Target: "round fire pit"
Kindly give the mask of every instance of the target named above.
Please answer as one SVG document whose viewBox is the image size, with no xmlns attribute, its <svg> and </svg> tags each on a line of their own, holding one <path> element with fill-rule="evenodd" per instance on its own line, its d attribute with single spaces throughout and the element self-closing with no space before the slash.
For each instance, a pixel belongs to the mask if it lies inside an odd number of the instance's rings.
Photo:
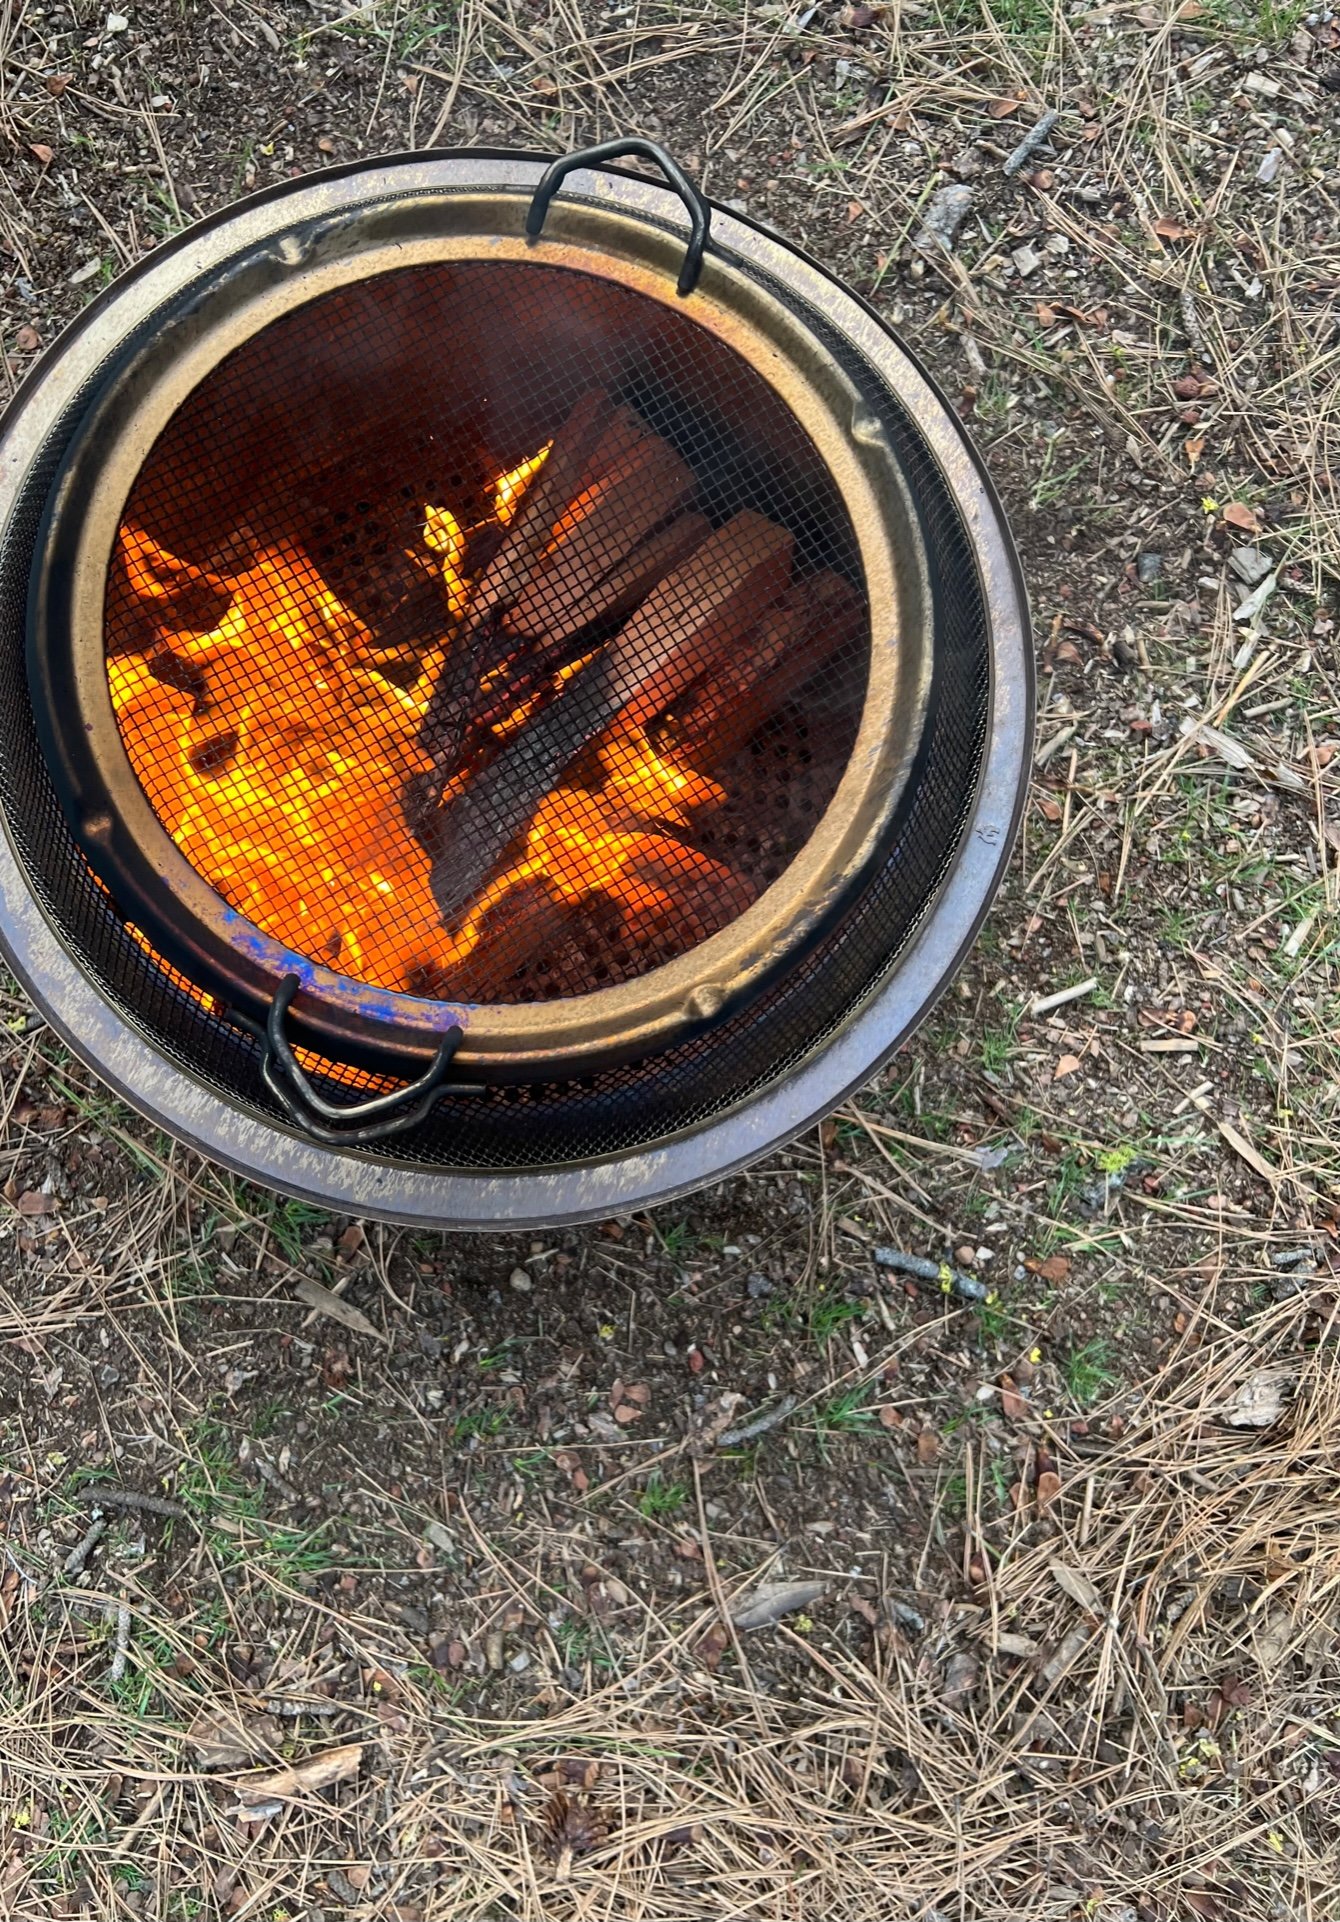
<svg viewBox="0 0 1340 1922">
<path fill-rule="evenodd" d="M 6 416 L 0 623 L 8 751 L 0 771 L 0 939 L 32 995 L 84 1060 L 151 1118 L 247 1175 L 335 1207 L 451 1226 L 581 1219 L 656 1200 L 717 1177 L 797 1132 L 867 1078 L 937 998 L 985 914 L 1013 836 L 1031 745 L 1032 678 L 1024 596 L 1000 512 L 952 411 L 864 304 L 784 243 L 704 200 L 665 156 L 635 140 L 562 162 L 476 152 L 373 162 L 262 195 L 163 247 L 92 305 L 35 372 Z M 603 165 L 631 152 L 658 161 L 669 185 Z"/>
</svg>

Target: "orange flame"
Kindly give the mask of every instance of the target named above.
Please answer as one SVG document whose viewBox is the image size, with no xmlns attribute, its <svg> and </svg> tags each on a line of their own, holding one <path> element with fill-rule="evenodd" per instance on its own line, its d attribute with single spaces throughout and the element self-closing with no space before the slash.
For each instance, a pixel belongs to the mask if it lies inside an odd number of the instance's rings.
<svg viewBox="0 0 1340 1922">
<path fill-rule="evenodd" d="M 723 800 L 719 785 L 662 757 L 641 730 L 613 730 L 598 747 L 599 793 L 572 784 L 552 791 L 534 816 L 521 859 L 484 889 L 463 926 L 449 936 L 440 926 L 428 857 L 405 823 L 402 797 L 408 779 L 430 770 L 417 736 L 449 639 L 427 656 L 414 687 L 404 690 L 373 666 L 375 638 L 331 592 L 307 555 L 292 545 L 274 544 L 225 581 L 181 563 L 136 529 L 122 528 L 122 555 L 134 599 L 157 623 L 161 644 L 151 653 L 111 653 L 108 663 L 110 693 L 131 763 L 159 817 L 182 851 L 226 900 L 272 937 L 343 973 L 395 991 L 464 962 L 478 945 L 488 911 L 521 883 L 540 876 L 557 899 L 574 905 L 598 889 L 621 903 L 630 930 L 647 929 L 717 903 L 708 919 L 748 904 L 733 873 L 660 830 L 687 822 L 689 809 Z M 450 612 L 457 619 L 468 606 L 467 531 L 449 509 L 428 506 L 424 514 L 423 541 L 440 558 Z M 205 583 L 229 595 L 221 621 L 210 632 L 172 631 L 174 594 L 185 583 Z M 547 447 L 494 482 L 495 519 L 506 525 L 548 452 Z M 494 724 L 497 738 L 523 726 L 542 692 Z M 134 608 L 113 596 L 111 620 L 135 621 Z M 558 670 L 559 681 L 584 664 Z"/>
</svg>

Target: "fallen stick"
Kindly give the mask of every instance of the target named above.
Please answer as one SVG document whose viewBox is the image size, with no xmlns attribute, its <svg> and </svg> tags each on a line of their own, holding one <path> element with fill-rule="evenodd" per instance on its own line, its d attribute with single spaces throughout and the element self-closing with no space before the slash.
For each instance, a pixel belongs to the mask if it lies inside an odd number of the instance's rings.
<svg viewBox="0 0 1340 1922">
<path fill-rule="evenodd" d="M 980 1303 L 988 1300 L 992 1292 L 984 1283 L 952 1268 L 947 1264 L 909 1254 L 891 1247 L 876 1247 L 871 1255 L 877 1265 L 919 1280 L 936 1283 L 943 1293 L 955 1295 L 964 1300 Z"/>
<path fill-rule="evenodd" d="M 750 1422 L 727 1430 L 717 1437 L 717 1446 L 721 1448 L 740 1445 L 751 1441 L 783 1423 L 794 1411 L 798 1404 L 798 1398 L 793 1394 L 787 1394 L 772 1408 Z"/>
<path fill-rule="evenodd" d="M 1007 176 L 1012 176 L 1020 171 L 1045 143 L 1060 117 L 1059 110 L 1047 109 L 1032 125 L 1003 164 L 1002 171 Z"/>
<path fill-rule="evenodd" d="M 140 1510 L 170 1519 L 190 1519 L 188 1510 L 180 1504 L 164 1498 L 129 1490 L 95 1485 L 79 1490 L 79 1498 L 90 1506 Z"/>
<path fill-rule="evenodd" d="M 106 1532 L 107 1524 L 105 1519 L 99 1515 L 92 1523 L 79 1543 L 67 1558 L 63 1568 L 64 1575 L 68 1578 L 73 1578 L 82 1572 L 93 1550 Z"/>
</svg>

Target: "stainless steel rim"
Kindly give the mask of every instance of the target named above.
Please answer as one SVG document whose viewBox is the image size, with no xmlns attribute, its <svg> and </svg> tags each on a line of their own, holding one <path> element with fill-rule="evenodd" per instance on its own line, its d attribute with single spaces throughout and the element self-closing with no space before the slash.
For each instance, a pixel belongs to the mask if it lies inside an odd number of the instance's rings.
<svg viewBox="0 0 1340 1922">
<path fill-rule="evenodd" d="M 7 836 L 0 840 L 0 944 L 30 995 L 76 1054 L 143 1115 L 244 1176 L 337 1209 L 411 1224 L 469 1228 L 583 1221 L 665 1200 L 726 1175 L 797 1135 L 868 1079 L 931 1007 L 968 948 L 989 906 L 1009 853 L 1023 800 L 1032 732 L 1032 667 L 1026 607 L 1016 559 L 993 492 L 949 405 L 871 311 L 792 248 L 721 209 L 714 210 L 714 236 L 817 307 L 869 361 L 915 420 L 954 493 L 977 564 L 990 620 L 991 683 L 983 770 L 956 860 L 890 978 L 832 1039 L 785 1079 L 723 1116 L 662 1144 L 600 1162 L 548 1170 L 445 1173 L 323 1148 L 227 1102 L 181 1069 L 111 1008 L 66 950 L 41 911 Z M 93 307 L 19 396 L 6 423 L 3 449 L 12 498 L 54 421 L 99 365 L 111 330 L 118 334 L 229 250 L 226 214 L 165 250 Z M 534 186 L 545 162 L 471 154 L 375 163 L 283 190 L 295 220 L 380 190 L 390 194 L 476 183 Z M 653 184 L 584 171 L 573 176 L 568 190 L 597 204 L 615 197 L 684 228 L 688 222 L 675 195 Z"/>
</svg>

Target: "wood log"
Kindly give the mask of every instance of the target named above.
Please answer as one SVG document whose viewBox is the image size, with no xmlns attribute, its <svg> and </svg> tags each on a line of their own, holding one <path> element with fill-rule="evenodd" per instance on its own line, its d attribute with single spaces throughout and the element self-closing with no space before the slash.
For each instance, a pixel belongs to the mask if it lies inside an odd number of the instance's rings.
<svg viewBox="0 0 1340 1922">
<path fill-rule="evenodd" d="M 630 726 L 647 722 L 739 642 L 786 586 L 793 542 L 790 532 L 747 510 L 716 531 L 650 593 L 613 641 L 567 681 L 556 699 L 504 746 L 500 754 L 438 816 L 423 837 L 434 862 L 432 889 L 445 919 L 450 923 L 466 908 L 513 840 L 526 828 L 535 810 L 576 756 L 617 718 Z"/>
<path fill-rule="evenodd" d="M 867 618 L 863 598 L 844 580 L 829 571 L 793 585 L 765 615 L 743 645 L 702 677 L 670 713 L 665 736 L 678 756 L 696 768 L 714 770 L 728 760 L 844 646 L 861 639 Z"/>
<path fill-rule="evenodd" d="M 523 643 L 516 649 L 514 670 L 502 684 L 508 690 L 508 705 L 498 710 L 498 702 L 491 703 L 490 714 L 509 711 L 536 684 L 580 649 L 573 646 L 584 632 L 628 617 L 653 588 L 707 539 L 712 530 L 705 516 L 686 513 L 648 537 L 579 604 L 548 617 L 542 650 Z"/>
<path fill-rule="evenodd" d="M 465 621 L 427 703 L 419 740 L 434 763 L 436 792 L 456 768 L 473 719 L 480 678 L 498 659 L 497 629 L 503 613 L 524 590 L 559 518 L 579 487 L 610 418 L 613 402 L 605 391 L 593 387 L 580 398 L 553 439 L 548 456 L 530 488 L 504 542 L 475 587 Z M 417 825 L 436 794 L 416 792 L 409 804 Z"/>
<path fill-rule="evenodd" d="M 478 582 L 471 597 L 468 620 L 473 627 L 511 606 L 529 582 L 533 570 L 552 540 L 553 531 L 581 487 L 610 420 L 613 404 L 606 391 L 593 387 L 580 398 L 553 439 L 548 456 L 528 490 L 507 539 Z"/>
<path fill-rule="evenodd" d="M 510 635 L 556 639 L 555 630 L 590 623 L 582 617 L 595 590 L 612 574 L 620 570 L 646 537 L 689 499 L 695 485 L 692 472 L 665 441 L 648 436 L 632 447 L 579 497 L 537 564 L 526 588 L 503 618 L 503 630 Z"/>
<path fill-rule="evenodd" d="M 431 971 L 416 982 L 412 991 L 435 998 L 480 1002 L 503 996 L 521 968 L 556 948 L 572 924 L 574 908 L 556 899 L 538 877 L 516 883 L 485 915 L 476 946 L 464 960 Z"/>
</svg>

